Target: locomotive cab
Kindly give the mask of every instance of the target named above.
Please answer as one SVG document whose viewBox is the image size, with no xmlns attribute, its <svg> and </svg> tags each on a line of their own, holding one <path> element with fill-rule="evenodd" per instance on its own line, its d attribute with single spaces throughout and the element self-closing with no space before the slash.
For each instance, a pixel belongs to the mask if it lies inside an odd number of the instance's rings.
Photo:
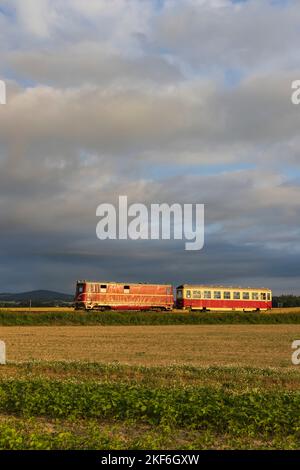
<svg viewBox="0 0 300 470">
<path fill-rule="evenodd" d="M 77 310 L 81 309 L 85 309 L 85 283 L 82 281 L 77 281 L 76 287 L 75 298 L 75 309 Z"/>
</svg>

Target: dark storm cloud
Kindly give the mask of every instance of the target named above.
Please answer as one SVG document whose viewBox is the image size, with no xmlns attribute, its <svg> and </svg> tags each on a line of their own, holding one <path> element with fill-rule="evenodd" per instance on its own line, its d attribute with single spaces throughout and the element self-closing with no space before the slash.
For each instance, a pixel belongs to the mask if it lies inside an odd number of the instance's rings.
<svg viewBox="0 0 300 470">
<path fill-rule="evenodd" d="M 40 288 L 45 285 L 54 289 L 59 285 L 64 286 L 64 291 L 73 292 L 76 279 L 91 279 L 139 282 L 171 282 L 174 286 L 184 282 L 199 283 L 212 283 L 228 285 L 241 285 L 266 286 L 266 280 L 271 279 L 273 289 L 278 293 L 283 291 L 297 292 L 300 273 L 300 254 L 288 254 L 283 258 L 280 252 L 275 253 L 267 250 L 263 247 L 248 247 L 214 241 L 209 241 L 201 253 L 193 253 L 184 251 L 182 245 L 174 242 L 119 242 L 105 241 L 94 247 L 92 239 L 85 252 L 77 249 L 72 250 L 72 241 L 68 247 L 64 241 L 53 238 L 53 251 L 49 250 L 49 242 L 44 246 L 32 247 L 34 240 L 19 253 L 1 254 L 1 265 L 6 264 L 5 275 L 3 279 L 3 290 L 11 290 L 11 284 L 16 278 L 25 289 Z M 17 273 L 14 267 L 18 266 Z"/>
<path fill-rule="evenodd" d="M 5 1 L 5 14 L 0 15 L 1 78 L 7 79 L 8 104 L 0 107 L 0 282 L 0 291 L 45 288 L 72 291 L 76 278 L 171 282 L 211 282 L 268 286 L 278 290 L 300 292 L 299 249 L 300 184 L 298 179 L 300 143 L 299 136 L 300 110 L 290 102 L 291 81 L 300 76 L 300 66 L 297 42 L 300 4 L 292 1 L 285 6 L 256 0 L 235 4 L 228 0 L 165 1 L 158 11 L 155 2 L 128 1 L 26 0 Z M 116 203 L 120 193 L 128 195 L 129 203 L 205 203 L 206 238 L 204 249 L 196 253 L 184 251 L 184 242 L 99 241 L 96 237 L 96 207 L 102 202 Z"/>
</svg>

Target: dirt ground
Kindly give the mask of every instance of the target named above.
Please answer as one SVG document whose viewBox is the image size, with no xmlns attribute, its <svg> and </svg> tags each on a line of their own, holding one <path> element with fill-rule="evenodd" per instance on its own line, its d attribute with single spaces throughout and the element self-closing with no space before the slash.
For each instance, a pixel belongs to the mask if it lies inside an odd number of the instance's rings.
<svg viewBox="0 0 300 470">
<path fill-rule="evenodd" d="M 300 338 L 300 325 L 180 325 L 176 326 L 68 326 L 0 327 L 0 339 L 6 341 L 7 361 L 55 360 L 78 361 L 76 360 L 110 363 L 115 361 L 126 364 L 151 366 L 158 365 L 185 364 L 202 366 L 215 365 L 239 365 L 256 367 L 292 367 L 291 358 L 292 351 L 291 346 L 292 341 Z"/>
</svg>

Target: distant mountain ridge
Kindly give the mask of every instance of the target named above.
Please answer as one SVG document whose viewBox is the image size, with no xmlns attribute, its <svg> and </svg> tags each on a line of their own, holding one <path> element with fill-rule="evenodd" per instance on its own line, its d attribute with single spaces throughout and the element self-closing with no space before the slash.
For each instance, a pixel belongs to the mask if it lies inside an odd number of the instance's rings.
<svg viewBox="0 0 300 470">
<path fill-rule="evenodd" d="M 31 291 L 18 293 L 0 293 L 0 303 L 6 302 L 25 303 L 23 302 L 45 303 L 49 302 L 52 303 L 59 302 L 57 303 L 66 302 L 72 302 L 74 298 L 73 295 L 47 290 L 35 290 Z"/>
</svg>

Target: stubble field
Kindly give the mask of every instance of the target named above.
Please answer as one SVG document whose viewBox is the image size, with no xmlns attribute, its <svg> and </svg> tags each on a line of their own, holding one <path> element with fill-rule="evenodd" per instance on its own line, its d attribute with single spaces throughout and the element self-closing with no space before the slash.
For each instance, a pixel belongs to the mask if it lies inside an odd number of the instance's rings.
<svg viewBox="0 0 300 470">
<path fill-rule="evenodd" d="M 86 361 L 110 363 L 116 362 L 134 365 L 145 365 L 149 366 L 179 364 L 187 364 L 197 366 L 207 366 L 234 365 L 258 367 L 272 367 L 291 366 L 291 344 L 293 340 L 300 338 L 300 325 L 179 325 L 173 326 L 158 325 L 156 326 L 68 326 L 0 327 L 0 338 L 6 342 L 7 348 L 7 358 L 11 361 L 29 361 L 36 360 L 59 361 Z"/>
</svg>

